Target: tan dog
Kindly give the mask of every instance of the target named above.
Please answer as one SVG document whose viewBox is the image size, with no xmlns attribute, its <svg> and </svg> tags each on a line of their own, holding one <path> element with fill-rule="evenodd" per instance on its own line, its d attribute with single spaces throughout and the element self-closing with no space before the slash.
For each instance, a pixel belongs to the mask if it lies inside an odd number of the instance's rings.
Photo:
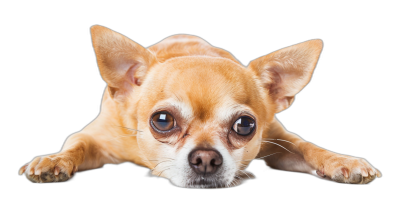
<svg viewBox="0 0 400 224">
<path fill-rule="evenodd" d="M 101 75 L 108 85 L 103 97 L 101 112 L 98 117 L 81 131 L 70 136 L 65 143 L 61 152 L 51 155 L 37 157 L 20 169 L 20 174 L 25 173 L 27 178 L 34 182 L 56 182 L 69 180 L 76 171 L 98 168 L 107 163 L 118 163 L 129 161 L 152 169 L 152 174 L 170 179 L 173 184 L 183 187 L 223 187 L 237 185 L 241 179 L 248 175 L 244 170 L 254 158 L 263 158 L 269 166 L 278 169 L 311 173 L 315 169 L 320 176 L 328 177 L 337 182 L 365 184 L 380 176 L 380 172 L 363 159 L 334 153 L 316 146 L 285 130 L 274 115 L 290 106 L 296 94 L 309 82 L 322 48 L 322 40 L 312 40 L 285 48 L 252 61 L 246 69 L 228 52 L 210 45 L 199 37 L 185 35 L 178 35 L 170 37 L 151 47 L 146 49 L 122 35 L 101 26 L 91 27 L 92 39 Z"/>
</svg>

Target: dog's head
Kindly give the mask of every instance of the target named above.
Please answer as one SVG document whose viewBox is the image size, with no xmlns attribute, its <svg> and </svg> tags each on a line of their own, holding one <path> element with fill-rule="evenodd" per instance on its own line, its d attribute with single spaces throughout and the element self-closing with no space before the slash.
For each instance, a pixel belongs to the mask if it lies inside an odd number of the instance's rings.
<svg viewBox="0 0 400 224">
<path fill-rule="evenodd" d="M 153 170 L 153 174 L 169 178 L 175 185 L 187 187 L 217 187 L 228 186 L 233 183 L 235 178 L 259 152 L 261 141 L 273 120 L 274 114 L 288 108 L 293 101 L 294 97 L 309 81 L 322 48 L 322 40 L 312 40 L 286 48 L 254 60 L 246 67 L 230 59 L 217 57 L 199 56 L 177 57 L 160 63 L 153 53 L 127 38 L 104 27 L 96 26 L 91 28 L 93 42 L 101 75 L 108 85 L 108 92 L 118 106 L 120 120 L 124 126 L 138 130 L 137 141 L 144 163 Z"/>
</svg>

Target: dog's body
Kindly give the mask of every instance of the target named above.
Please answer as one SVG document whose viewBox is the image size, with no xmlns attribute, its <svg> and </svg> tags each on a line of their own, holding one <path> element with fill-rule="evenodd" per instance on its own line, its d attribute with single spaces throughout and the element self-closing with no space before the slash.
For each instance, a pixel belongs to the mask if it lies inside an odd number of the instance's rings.
<svg viewBox="0 0 400 224">
<path fill-rule="evenodd" d="M 70 136 L 59 153 L 53 155 L 37 157 L 31 162 L 21 168 L 20 174 L 25 173 L 28 179 L 34 182 L 54 182 L 68 180 L 76 171 L 97 168 L 107 163 L 118 163 L 129 161 L 152 169 L 153 174 L 168 178 L 176 185 L 186 187 L 220 187 L 236 185 L 245 172 L 244 170 L 253 158 L 263 158 L 272 168 L 310 173 L 315 169 L 320 176 L 326 176 L 338 182 L 353 183 L 368 183 L 381 174 L 363 159 L 337 154 L 318 147 L 285 130 L 273 115 L 290 106 L 295 96 L 309 81 L 322 49 L 322 41 L 314 40 L 289 47 L 252 61 L 246 69 L 228 52 L 210 45 L 199 37 L 185 35 L 178 35 L 170 37 L 147 49 L 121 35 L 101 26 L 93 26 L 91 31 L 100 71 L 108 86 L 104 94 L 100 115 L 81 131 Z"/>
</svg>

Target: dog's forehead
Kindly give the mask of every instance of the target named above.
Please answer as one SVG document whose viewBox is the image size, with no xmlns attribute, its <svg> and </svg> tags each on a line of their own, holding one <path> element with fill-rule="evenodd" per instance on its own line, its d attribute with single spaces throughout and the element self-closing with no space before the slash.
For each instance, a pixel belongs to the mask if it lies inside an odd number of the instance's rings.
<svg viewBox="0 0 400 224">
<path fill-rule="evenodd" d="M 182 57 L 169 60 L 156 68 L 152 72 L 147 92 L 152 92 L 152 98 L 157 98 L 158 101 L 172 99 L 167 102 L 173 102 L 183 108 L 191 108 L 193 114 L 200 119 L 206 119 L 217 114 L 226 114 L 230 108 L 237 108 L 237 105 L 246 105 L 251 108 L 255 102 L 254 98 L 260 94 L 256 91 L 257 87 L 254 83 L 254 76 L 244 67 L 239 64 L 228 59 L 211 57 Z"/>
</svg>

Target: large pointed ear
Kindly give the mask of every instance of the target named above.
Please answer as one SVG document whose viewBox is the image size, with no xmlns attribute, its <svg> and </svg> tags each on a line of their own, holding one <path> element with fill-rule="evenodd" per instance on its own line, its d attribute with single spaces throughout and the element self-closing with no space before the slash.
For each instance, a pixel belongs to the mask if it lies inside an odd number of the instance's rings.
<svg viewBox="0 0 400 224">
<path fill-rule="evenodd" d="M 254 60 L 248 66 L 261 80 L 265 88 L 267 88 L 270 95 L 277 105 L 276 112 L 277 113 L 289 107 L 293 101 L 296 94 L 307 85 L 310 80 L 323 46 L 322 40 L 317 39 L 308 41 L 282 49 Z"/>
<path fill-rule="evenodd" d="M 110 95 L 114 98 L 118 97 L 119 98 L 126 96 L 132 89 L 135 85 L 140 86 L 143 81 L 148 70 L 157 61 L 154 55 L 148 50 L 126 37 L 107 28 L 97 25 L 91 27 L 91 33 L 93 45 L 95 51 L 100 72 L 103 79 L 107 82 Z"/>
</svg>

